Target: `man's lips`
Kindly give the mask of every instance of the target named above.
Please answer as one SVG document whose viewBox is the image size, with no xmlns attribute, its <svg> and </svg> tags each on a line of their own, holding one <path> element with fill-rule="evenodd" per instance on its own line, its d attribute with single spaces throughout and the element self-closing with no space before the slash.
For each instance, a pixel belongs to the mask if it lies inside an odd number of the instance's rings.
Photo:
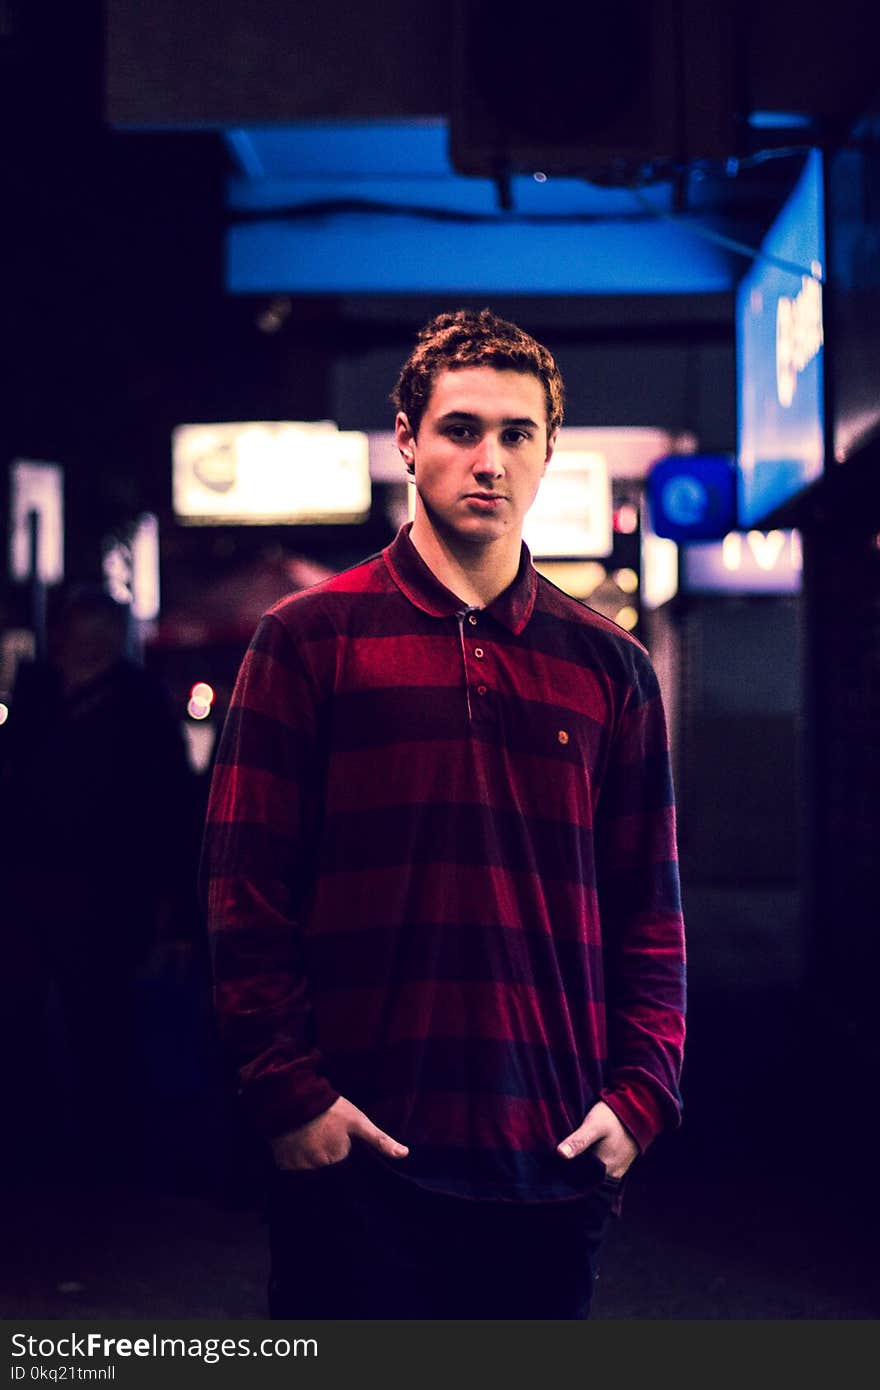
<svg viewBox="0 0 880 1390">
<path fill-rule="evenodd" d="M 496 502 L 506 500 L 504 495 L 495 493 L 476 492 L 465 495 L 465 500 L 473 500 L 485 502 Z"/>
</svg>

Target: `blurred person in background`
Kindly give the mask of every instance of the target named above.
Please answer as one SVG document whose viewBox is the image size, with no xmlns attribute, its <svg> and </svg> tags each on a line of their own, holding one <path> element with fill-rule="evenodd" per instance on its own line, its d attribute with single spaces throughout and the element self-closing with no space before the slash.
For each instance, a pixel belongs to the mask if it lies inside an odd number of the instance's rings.
<svg viewBox="0 0 880 1390">
<path fill-rule="evenodd" d="M 201 867 L 219 1025 L 238 1070 L 242 1100 L 267 1140 L 271 1316 L 278 1318 L 587 1318 L 599 1253 L 633 1163 L 661 1131 L 678 1126 L 684 1031 L 684 943 L 665 714 L 648 653 L 634 637 L 540 577 L 522 540 L 523 522 L 551 459 L 563 412 L 563 383 L 552 354 L 522 330 L 490 313 L 463 311 L 437 316 L 424 327 L 395 387 L 397 444 L 415 489 L 415 515 L 386 549 L 340 575 L 275 604 L 263 617 L 244 658 L 217 751 Z"/>
<path fill-rule="evenodd" d="M 0 1017 L 10 1113 L 4 1162 L 23 1175 L 73 1184 L 142 1179 L 156 1157 L 150 1078 L 155 1040 L 144 1035 L 143 983 L 196 949 L 199 924 L 195 882 L 199 837 L 198 804 L 183 737 L 164 685 L 129 655 L 129 610 L 97 586 L 79 585 L 60 595 L 49 616 L 48 661 L 21 664 L 10 704 L 3 775 L 4 926 L 2 933 L 5 985 Z"/>
</svg>

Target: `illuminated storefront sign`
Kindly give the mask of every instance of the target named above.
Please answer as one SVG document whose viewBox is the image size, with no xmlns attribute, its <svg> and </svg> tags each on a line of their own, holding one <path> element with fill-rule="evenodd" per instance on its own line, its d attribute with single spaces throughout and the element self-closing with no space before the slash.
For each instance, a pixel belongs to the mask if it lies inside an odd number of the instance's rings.
<svg viewBox="0 0 880 1390">
<path fill-rule="evenodd" d="M 801 590 L 802 552 L 799 530 L 777 530 L 766 531 L 731 532 L 720 542 L 690 543 L 681 547 L 681 588 L 687 592 L 747 593 L 796 593 Z"/>
</svg>

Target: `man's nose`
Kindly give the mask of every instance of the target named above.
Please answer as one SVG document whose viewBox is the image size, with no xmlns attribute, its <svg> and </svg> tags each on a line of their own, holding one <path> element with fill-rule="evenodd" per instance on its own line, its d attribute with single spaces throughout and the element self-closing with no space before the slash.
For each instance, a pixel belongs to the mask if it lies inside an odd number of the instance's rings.
<svg viewBox="0 0 880 1390">
<path fill-rule="evenodd" d="M 499 478 L 503 473 L 503 466 L 502 453 L 498 442 L 491 434 L 486 434 L 481 439 L 477 448 L 473 466 L 475 473 Z"/>
</svg>

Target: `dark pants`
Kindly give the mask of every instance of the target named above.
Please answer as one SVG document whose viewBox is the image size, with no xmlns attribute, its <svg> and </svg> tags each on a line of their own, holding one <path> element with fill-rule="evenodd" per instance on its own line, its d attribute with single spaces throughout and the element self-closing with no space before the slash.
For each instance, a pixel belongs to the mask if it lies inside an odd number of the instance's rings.
<svg viewBox="0 0 880 1390">
<path fill-rule="evenodd" d="M 271 1258 L 269 1313 L 275 1319 L 588 1319 L 599 1253 L 618 1186 L 608 1181 L 583 1199 L 549 1203 L 480 1202 L 430 1192 L 388 1171 L 384 1164 L 356 1148 L 346 1161 L 314 1170 L 276 1171 L 271 1175 L 268 1211 Z"/>
</svg>

